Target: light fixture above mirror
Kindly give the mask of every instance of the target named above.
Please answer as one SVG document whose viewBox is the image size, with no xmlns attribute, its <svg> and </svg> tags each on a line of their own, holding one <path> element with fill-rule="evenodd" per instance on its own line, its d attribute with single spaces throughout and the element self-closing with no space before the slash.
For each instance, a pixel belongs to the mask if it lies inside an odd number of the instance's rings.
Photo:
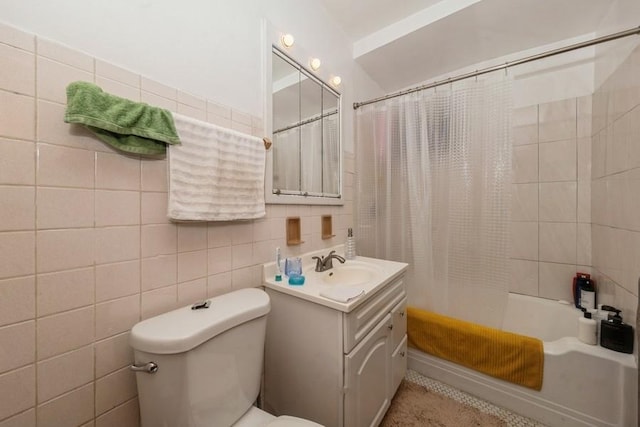
<svg viewBox="0 0 640 427">
<path fill-rule="evenodd" d="M 295 40 L 292 34 L 287 33 L 282 35 L 280 41 L 281 41 L 281 45 L 286 48 L 289 48 L 293 46 Z"/>
<path fill-rule="evenodd" d="M 321 64 L 321 62 L 319 58 L 312 58 L 309 63 L 310 68 L 314 71 L 316 71 L 320 68 Z"/>
</svg>

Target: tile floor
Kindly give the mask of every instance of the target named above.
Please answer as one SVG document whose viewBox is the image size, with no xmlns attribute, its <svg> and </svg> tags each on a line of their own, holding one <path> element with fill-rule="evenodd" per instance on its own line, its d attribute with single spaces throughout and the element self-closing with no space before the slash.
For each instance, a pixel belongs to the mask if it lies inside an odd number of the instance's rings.
<svg viewBox="0 0 640 427">
<path fill-rule="evenodd" d="M 471 406 L 485 413 L 492 414 L 505 421 L 509 427 L 546 427 L 545 425 L 530 419 L 511 412 L 505 409 L 496 406 L 486 401 L 482 400 L 462 391 L 435 380 L 423 376 L 417 372 L 412 370 L 408 370 L 404 379 L 420 385 L 432 391 L 448 397 L 463 404 Z"/>
</svg>

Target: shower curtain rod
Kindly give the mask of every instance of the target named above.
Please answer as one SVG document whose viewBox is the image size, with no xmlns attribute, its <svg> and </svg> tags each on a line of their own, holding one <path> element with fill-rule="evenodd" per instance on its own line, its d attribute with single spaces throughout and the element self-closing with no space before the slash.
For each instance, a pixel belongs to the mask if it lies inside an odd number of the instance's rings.
<svg viewBox="0 0 640 427">
<path fill-rule="evenodd" d="M 353 105 L 354 110 L 362 106 L 409 94 L 462 80 L 515 66 L 579 49 L 614 40 L 636 34 L 640 34 L 640 26 L 631 29 L 611 34 L 587 41 L 552 50 L 513 61 L 463 74 L 453 77 L 389 94 L 376 98 L 361 102 L 354 102 Z"/>
</svg>

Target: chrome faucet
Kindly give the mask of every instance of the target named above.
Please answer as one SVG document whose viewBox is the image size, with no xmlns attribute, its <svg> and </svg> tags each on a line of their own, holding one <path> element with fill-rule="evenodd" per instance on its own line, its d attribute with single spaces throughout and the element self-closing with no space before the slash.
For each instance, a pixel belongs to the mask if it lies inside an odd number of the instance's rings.
<svg viewBox="0 0 640 427">
<path fill-rule="evenodd" d="M 322 272 L 333 268 L 332 260 L 337 259 L 341 263 L 345 263 L 345 258 L 336 254 L 335 251 L 331 251 L 327 256 L 323 257 L 314 256 L 311 258 L 316 260 L 315 272 Z"/>
</svg>

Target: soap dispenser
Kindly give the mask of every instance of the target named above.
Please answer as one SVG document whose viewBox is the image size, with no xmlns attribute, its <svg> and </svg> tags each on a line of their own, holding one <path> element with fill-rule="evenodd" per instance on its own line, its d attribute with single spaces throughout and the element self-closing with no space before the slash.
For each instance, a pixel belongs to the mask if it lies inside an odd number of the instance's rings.
<svg viewBox="0 0 640 427">
<path fill-rule="evenodd" d="M 348 228 L 348 234 L 347 239 L 345 243 L 345 259 L 348 260 L 352 260 L 356 258 L 356 244 L 355 239 L 353 236 L 353 232 L 352 228 Z"/>
<path fill-rule="evenodd" d="M 615 351 L 629 354 L 633 353 L 634 339 L 634 333 L 633 328 L 631 325 L 623 323 L 623 319 L 620 315 L 620 310 L 614 309 L 616 313 L 615 315 L 611 316 L 609 320 L 601 322 L 601 329 L 600 344 L 601 346 Z"/>
</svg>

